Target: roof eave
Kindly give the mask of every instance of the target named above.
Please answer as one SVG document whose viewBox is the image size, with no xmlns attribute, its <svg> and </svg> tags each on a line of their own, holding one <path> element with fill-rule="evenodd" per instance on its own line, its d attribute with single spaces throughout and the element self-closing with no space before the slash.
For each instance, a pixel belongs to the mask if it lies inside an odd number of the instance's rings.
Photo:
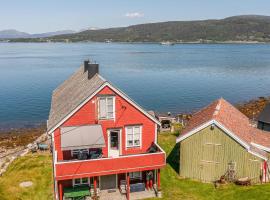
<svg viewBox="0 0 270 200">
<path fill-rule="evenodd" d="M 232 132 L 216 120 L 212 119 L 213 120 L 208 121 L 200 126 L 197 127 L 192 130 L 184 135 L 179 137 L 176 139 L 176 143 L 180 142 L 194 134 L 199 131 L 209 126 L 210 125 L 214 124 L 220 128 L 230 136 L 234 139 L 240 144 L 247 149 L 251 148 L 250 147 L 250 145 L 237 136 Z"/>
<path fill-rule="evenodd" d="M 113 90 L 115 90 L 117 94 L 118 93 L 126 100 L 132 105 L 140 111 L 150 119 L 154 122 L 160 126 L 161 126 L 161 123 L 156 118 L 151 115 L 134 101 L 123 92 L 117 88 L 107 81 L 105 81 L 99 88 L 86 99 L 79 105 L 68 114 L 59 122 L 48 130 L 48 134 L 50 134 L 62 124 L 76 112 L 87 102 L 92 98 L 100 91 L 105 87 L 108 86 Z M 99 75 L 104 81 L 105 79 Z"/>
<path fill-rule="evenodd" d="M 68 114 L 60 121 L 59 122 L 48 129 L 48 134 L 50 134 L 68 119 L 82 107 L 87 102 L 92 98 L 100 91 L 104 88 L 107 82 L 104 82 L 96 91 L 89 96 L 81 103 L 74 109 Z"/>
<path fill-rule="evenodd" d="M 255 146 L 257 148 L 270 153 L 270 148 L 268 147 L 266 147 L 262 145 L 252 142 L 251 141 L 251 145 Z"/>
<path fill-rule="evenodd" d="M 218 121 L 214 120 L 211 120 L 194 129 L 184 135 L 179 137 L 176 139 L 176 143 L 180 142 L 184 140 L 197 132 L 209 126 L 210 125 L 214 124 L 218 126 L 220 128 L 230 136 L 234 139 L 241 145 L 250 153 L 264 160 L 269 160 L 265 156 L 260 154 L 260 153 L 252 151 L 251 148 L 251 146 L 249 144 L 242 140 L 233 133 L 230 131 L 220 123 Z M 255 143 L 251 143 L 251 144 L 259 149 L 269 152 L 270 152 L 270 148 L 265 147 L 261 145 L 259 145 Z"/>
<path fill-rule="evenodd" d="M 248 152 L 255 156 L 256 156 L 266 161 L 269 159 L 264 156 L 260 154 L 249 149 L 248 148 Z"/>
</svg>

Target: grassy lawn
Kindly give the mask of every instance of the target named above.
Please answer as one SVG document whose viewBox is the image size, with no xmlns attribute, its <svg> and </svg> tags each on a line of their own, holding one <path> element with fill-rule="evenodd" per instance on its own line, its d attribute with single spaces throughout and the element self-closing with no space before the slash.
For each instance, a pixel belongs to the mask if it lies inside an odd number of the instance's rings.
<svg viewBox="0 0 270 200">
<path fill-rule="evenodd" d="M 177 161 L 178 159 L 178 150 L 176 145 L 175 147 L 175 140 L 176 136 L 172 134 L 159 134 L 159 143 L 167 153 L 168 161 L 167 167 L 161 170 L 161 180 L 163 195 L 163 199 L 168 200 L 180 200 L 184 199 L 201 200 L 224 200 L 236 200 L 240 199 L 249 200 L 263 200 L 270 199 L 270 184 L 245 187 L 234 186 L 233 184 L 224 186 L 221 188 L 215 189 L 213 184 L 207 184 L 185 179 L 181 179 L 176 171 L 178 171 Z M 43 153 L 39 154 L 30 154 L 24 157 L 18 159 L 9 167 L 7 172 L 0 179 L 0 200 L 45 200 L 52 199 L 52 193 L 53 189 L 52 180 L 52 173 L 51 158 L 49 153 Z M 18 185 L 23 181 L 33 181 L 33 186 L 28 188 L 22 188 Z"/>
<path fill-rule="evenodd" d="M 212 200 L 210 199 L 219 200 L 236 200 L 240 199 L 249 200 L 263 200 L 270 199 L 270 184 L 250 186 L 248 187 L 243 187 L 232 184 L 221 187 L 217 189 L 214 188 L 213 184 L 208 184 L 190 180 L 186 179 L 181 179 L 178 175 L 178 163 L 177 163 L 179 156 L 178 149 L 175 145 L 175 141 L 176 137 L 174 134 L 167 133 L 163 133 L 159 135 L 158 141 L 161 147 L 166 151 L 167 157 L 167 167 L 161 170 L 161 184 L 163 195 L 163 199 L 170 200 L 176 199 L 179 200 L 185 199 L 202 200 Z"/>
<path fill-rule="evenodd" d="M 52 199 L 53 186 L 52 185 L 52 172 L 51 157 L 49 153 L 45 153 L 31 154 L 31 153 L 23 157 L 19 158 L 14 161 L 9 167 L 7 171 L 0 179 L 0 199 L 3 200 L 45 200 Z M 26 188 L 20 188 L 19 184 L 24 181 L 29 181 L 33 182 L 33 186 Z"/>
</svg>

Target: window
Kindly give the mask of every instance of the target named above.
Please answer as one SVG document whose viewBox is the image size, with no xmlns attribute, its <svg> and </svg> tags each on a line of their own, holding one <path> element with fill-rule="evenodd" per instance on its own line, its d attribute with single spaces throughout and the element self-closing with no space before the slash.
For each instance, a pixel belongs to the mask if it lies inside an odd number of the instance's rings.
<svg viewBox="0 0 270 200">
<path fill-rule="evenodd" d="M 141 130 L 142 130 L 141 126 L 129 126 L 127 127 L 126 128 L 126 146 L 129 147 L 140 147 L 141 145 Z"/>
<path fill-rule="evenodd" d="M 129 173 L 130 179 L 142 179 L 142 173 L 140 172 L 131 172 Z"/>
<path fill-rule="evenodd" d="M 89 178 L 79 178 L 77 179 L 73 179 L 73 186 L 88 185 L 90 184 L 90 182 Z"/>
<path fill-rule="evenodd" d="M 106 96 L 108 97 L 99 97 L 99 119 L 114 119 L 115 113 L 115 97 L 111 96 Z"/>
<path fill-rule="evenodd" d="M 71 150 L 71 154 L 73 158 L 74 157 L 78 156 L 78 155 L 80 151 L 84 154 L 89 154 L 89 149 L 73 149 L 75 150 Z"/>
<path fill-rule="evenodd" d="M 88 182 L 88 178 L 82 178 L 81 180 L 81 184 L 88 184 L 89 180 Z"/>
</svg>

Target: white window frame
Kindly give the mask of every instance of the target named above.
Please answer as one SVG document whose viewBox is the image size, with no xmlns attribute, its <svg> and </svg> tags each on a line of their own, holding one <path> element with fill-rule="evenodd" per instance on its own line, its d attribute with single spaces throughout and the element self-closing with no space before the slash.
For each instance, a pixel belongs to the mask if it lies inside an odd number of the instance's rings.
<svg viewBox="0 0 270 200">
<path fill-rule="evenodd" d="M 130 179 L 140 179 L 141 181 L 142 177 L 142 172 L 140 171 L 136 171 L 138 172 L 129 172 Z M 135 173 L 139 173 L 139 176 L 135 176 L 134 177 Z"/>
<path fill-rule="evenodd" d="M 73 187 L 77 186 L 86 185 L 90 185 L 90 178 L 88 177 L 84 177 L 82 178 L 78 178 L 72 179 L 72 183 Z M 88 182 L 87 180 L 87 183 L 82 183 L 82 179 L 85 178 L 87 178 Z M 80 183 L 78 184 L 75 183 L 75 180 L 78 179 L 80 180 Z"/>
<path fill-rule="evenodd" d="M 125 128 L 126 144 L 126 148 L 128 148 L 141 147 L 142 145 L 142 125 L 132 125 L 130 126 L 126 126 Z M 135 127 L 139 127 L 140 129 L 140 138 L 139 136 L 140 140 L 140 144 L 139 145 L 135 145 L 134 142 L 134 129 Z M 128 140 L 128 135 L 127 130 L 128 128 L 132 128 L 132 138 L 133 144 L 130 146 L 129 147 Z"/>
<path fill-rule="evenodd" d="M 84 152 L 87 152 L 88 156 L 89 154 L 89 149 L 74 149 L 75 150 L 71 150 L 71 155 L 73 158 L 76 154 L 77 156 L 79 152 L 81 150 Z"/>
<path fill-rule="evenodd" d="M 115 118 L 115 96 L 111 96 L 109 95 L 107 96 L 102 96 L 98 97 L 98 119 L 101 120 L 114 120 Z M 100 117 L 100 99 L 105 99 L 106 103 L 106 108 L 105 106 L 106 112 L 106 117 Z M 107 109 L 108 105 L 107 101 L 108 103 L 108 98 L 112 98 L 113 102 L 113 117 L 109 117 L 108 115 L 108 111 Z"/>
</svg>

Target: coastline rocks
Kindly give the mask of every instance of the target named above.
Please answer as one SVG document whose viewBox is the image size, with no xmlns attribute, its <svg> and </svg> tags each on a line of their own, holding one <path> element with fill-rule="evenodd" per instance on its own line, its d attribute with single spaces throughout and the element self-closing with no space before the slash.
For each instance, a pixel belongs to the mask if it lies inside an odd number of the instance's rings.
<svg viewBox="0 0 270 200">
<path fill-rule="evenodd" d="M 24 156 L 30 151 L 31 151 L 33 147 L 37 146 L 37 141 L 41 141 L 46 140 L 47 136 L 46 133 L 44 133 L 33 142 L 27 145 L 26 144 L 26 148 L 21 146 L 22 147 L 18 147 L 11 149 L 1 149 L 0 157 L 0 176 L 2 176 L 6 171 L 8 167 L 16 158 Z"/>
</svg>

